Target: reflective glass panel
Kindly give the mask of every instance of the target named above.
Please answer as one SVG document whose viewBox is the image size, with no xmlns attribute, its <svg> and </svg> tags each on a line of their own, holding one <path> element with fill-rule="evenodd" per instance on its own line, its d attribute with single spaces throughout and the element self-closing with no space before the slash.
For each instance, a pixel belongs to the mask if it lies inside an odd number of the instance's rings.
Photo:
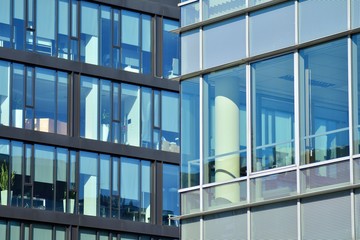
<svg viewBox="0 0 360 240">
<path fill-rule="evenodd" d="M 150 74 L 152 69 L 152 55 L 151 53 L 152 49 L 151 45 L 152 35 L 152 21 L 151 16 L 146 15 L 142 14 L 141 16 L 142 20 L 141 25 L 142 30 L 141 35 L 141 41 L 142 39 L 141 46 L 141 62 L 141 73 L 146 74 Z"/>
<path fill-rule="evenodd" d="M 93 153 L 85 152 L 80 152 L 80 163 L 79 196 L 79 213 L 84 215 L 97 216 L 98 189 L 98 155 Z"/>
<path fill-rule="evenodd" d="M 14 48 L 18 50 L 24 50 L 25 34 L 24 28 L 25 30 L 24 5 L 24 0 L 14 0 L 13 3 L 14 12 L 13 19 L 13 38 Z"/>
<path fill-rule="evenodd" d="M 131 72 L 140 73 L 140 15 L 139 13 L 123 10 L 121 13 L 121 39 L 122 55 L 121 59 L 122 69 Z"/>
<path fill-rule="evenodd" d="M 99 27 L 98 26 L 99 19 L 98 18 L 98 6 L 99 5 L 84 1 L 81 1 L 81 32 L 80 53 L 81 57 L 80 61 L 83 62 L 97 65 L 98 63 L 98 32 Z"/>
<path fill-rule="evenodd" d="M 199 79 L 197 78 L 181 81 L 181 150 L 181 187 L 184 188 L 199 185 L 199 174 L 200 168 L 199 164 L 200 150 L 200 134 L 199 130 L 200 126 L 200 96 Z"/>
<path fill-rule="evenodd" d="M 0 92 L 0 124 L 7 126 L 9 126 L 10 115 L 10 72 L 11 74 L 10 67 L 10 62 L 0 61 L 0 87 L 1 85 Z"/>
<path fill-rule="evenodd" d="M 110 202 L 111 204 L 110 197 L 111 193 L 110 188 L 110 156 L 108 155 L 100 155 L 100 216 L 103 217 L 109 217 L 110 215 Z"/>
<path fill-rule="evenodd" d="M 196 71 L 200 69 L 200 52 L 199 31 L 195 30 L 194 31 L 190 31 L 182 34 L 181 37 L 181 74 L 185 74 Z"/>
<path fill-rule="evenodd" d="M 181 27 L 192 24 L 199 22 L 200 18 L 199 13 L 199 2 L 193 2 L 195 3 L 188 4 L 181 7 Z"/>
<path fill-rule="evenodd" d="M 140 140 L 140 96 L 139 98 L 140 91 L 140 87 L 138 86 L 126 84 L 122 84 L 121 87 L 121 143 L 126 145 L 139 146 Z"/>
<path fill-rule="evenodd" d="M 304 49 L 300 51 L 300 85 L 301 97 L 300 101 L 301 131 L 301 154 L 302 164 L 311 163 L 346 156 L 349 154 L 349 130 L 348 107 L 348 75 L 347 52 L 347 39 L 341 39 L 335 41 Z"/>
<path fill-rule="evenodd" d="M 24 101 L 24 66 L 19 64 L 13 64 L 13 69 L 12 90 L 12 98 L 11 107 L 12 111 L 11 114 L 12 120 L 12 124 L 11 124 L 13 127 L 22 128 L 24 120 L 23 121 Z"/>
<path fill-rule="evenodd" d="M 353 114 L 354 130 L 353 134 L 354 140 L 354 153 L 359 155 L 360 151 L 360 35 L 358 34 L 359 35 L 354 35 L 352 38 L 353 42 L 352 49 L 352 60 L 353 66 L 352 66 L 353 96 L 354 96 L 353 103 Z"/>
<path fill-rule="evenodd" d="M 238 60 L 246 56 L 246 51 L 245 49 L 246 45 L 245 22 L 245 18 L 246 17 L 242 16 L 204 27 L 203 36 L 203 58 L 204 68 L 208 68 Z"/>
<path fill-rule="evenodd" d="M 58 37 L 57 41 L 58 47 L 58 57 L 61 58 L 68 59 L 69 55 L 69 38 L 68 40 L 69 34 L 69 0 L 58 0 Z"/>
<path fill-rule="evenodd" d="M 140 161 L 135 159 L 121 158 L 121 173 L 120 177 L 121 187 L 120 189 L 121 193 L 121 204 L 120 208 L 122 209 L 120 218 L 135 221 L 139 221 L 138 216 L 140 205 Z"/>
<path fill-rule="evenodd" d="M 176 21 L 167 19 L 163 19 L 163 38 L 162 42 L 163 48 L 163 56 L 162 54 L 163 66 L 162 72 L 164 78 L 172 78 L 180 75 L 180 42 L 179 35 L 170 31 L 179 28 L 179 23 Z"/>
<path fill-rule="evenodd" d="M 179 197 L 178 190 L 180 186 L 179 181 L 179 166 L 167 164 L 163 164 L 163 197 L 162 204 L 163 202 L 162 217 L 162 221 L 164 225 L 174 226 L 178 226 L 178 221 L 170 219 L 170 217 L 178 216 L 180 213 L 180 201 Z"/>
<path fill-rule="evenodd" d="M 10 42 L 11 34 L 11 28 L 10 21 L 11 13 L 10 8 L 11 4 L 11 0 L 3 0 L 2 3 L 2 5 L 0 9 L 0 47 L 6 47 L 10 48 L 11 46 L 11 40 Z"/>
<path fill-rule="evenodd" d="M 161 148 L 163 151 L 180 152 L 179 139 L 179 126 L 180 128 L 179 121 L 179 97 L 178 93 L 175 93 L 166 91 L 162 91 L 161 100 L 161 123 L 162 137 Z"/>
<path fill-rule="evenodd" d="M 57 120 L 56 125 L 57 129 L 57 133 L 60 134 L 66 135 L 68 131 L 68 101 L 69 103 L 68 94 L 68 74 L 63 72 L 57 72 L 58 76 L 57 83 Z"/>
<path fill-rule="evenodd" d="M 53 133 L 56 132 L 55 124 L 56 118 L 56 100 L 55 102 L 56 93 L 55 95 L 56 89 L 56 71 L 40 68 L 36 68 L 35 79 L 35 114 L 34 129 L 38 131 L 49 132 Z"/>
<path fill-rule="evenodd" d="M 103 141 L 110 141 L 111 136 L 110 133 L 110 126 L 112 121 L 111 110 L 111 81 L 101 80 L 100 83 L 100 135 L 100 140 Z"/>
<path fill-rule="evenodd" d="M 341 0 L 333 0 L 329 1 L 319 0 L 299 0 L 299 42 L 306 42 L 318 38 L 344 31 L 347 29 L 347 1 Z"/>
<path fill-rule="evenodd" d="M 253 131 L 252 135 L 254 147 L 253 152 L 253 171 L 257 171 L 294 164 L 294 71 L 293 54 L 283 56 L 259 62 L 252 64 L 252 79 L 253 106 L 252 110 L 253 124 Z"/>
<path fill-rule="evenodd" d="M 80 136 L 83 137 L 96 140 L 98 137 L 98 86 L 98 80 L 95 78 L 93 78 L 82 76 L 81 79 L 80 103 Z"/>
<path fill-rule="evenodd" d="M 141 147 L 150 148 L 152 148 L 152 115 L 153 111 L 152 96 L 152 89 L 143 87 L 141 90 L 142 92 L 141 98 L 142 103 L 141 114 L 141 125 L 142 129 L 141 130 Z"/>
<path fill-rule="evenodd" d="M 52 147 L 40 145 L 35 145 L 35 149 L 34 153 L 35 157 L 34 167 L 35 165 L 33 188 L 33 208 L 37 209 L 48 210 L 54 210 L 54 173 L 53 175 L 54 169 L 54 159 L 55 157 L 54 148 Z"/>
<path fill-rule="evenodd" d="M 147 223 L 151 222 L 151 217 L 152 219 L 151 212 L 151 200 L 152 194 L 151 190 L 152 180 L 151 167 L 151 163 L 148 161 L 141 161 L 141 207 L 139 210 L 139 218 L 141 222 L 147 222 Z"/>
<path fill-rule="evenodd" d="M 358 0 L 351 0 L 351 26 L 352 28 L 356 28 L 360 26 L 360 1 Z"/>
<path fill-rule="evenodd" d="M 203 20 L 205 20 L 219 16 L 223 15 L 240 10 L 246 7 L 246 0 L 231 0 L 233 1 L 225 0 L 203 0 L 203 13 L 202 11 L 203 16 Z"/>
<path fill-rule="evenodd" d="M 56 18 L 55 9 L 55 0 L 37 0 L 36 5 L 36 51 L 40 53 L 46 54 L 52 56 L 56 56 L 55 39 L 55 16 Z"/>
<path fill-rule="evenodd" d="M 293 1 L 291 1 L 286 3 L 274 6 L 274 7 L 264 9 L 250 14 L 250 55 L 255 55 L 270 51 L 275 50 L 293 45 L 295 41 L 295 5 Z"/>
<path fill-rule="evenodd" d="M 100 65 L 104 66 L 111 67 L 112 60 L 111 57 L 111 48 L 112 44 L 111 33 L 111 8 L 106 6 L 101 6 L 100 9 L 101 16 L 100 23 Z"/>
<path fill-rule="evenodd" d="M 205 155 L 204 178 L 205 183 L 226 181 L 246 175 L 246 90 L 245 65 L 215 72 L 204 76 L 204 107 L 205 111 L 204 118 L 204 151 Z"/>
</svg>

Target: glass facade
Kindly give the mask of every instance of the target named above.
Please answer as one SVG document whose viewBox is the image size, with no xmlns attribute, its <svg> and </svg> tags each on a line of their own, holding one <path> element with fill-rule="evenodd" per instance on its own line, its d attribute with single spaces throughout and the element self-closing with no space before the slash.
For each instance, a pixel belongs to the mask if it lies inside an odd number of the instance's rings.
<svg viewBox="0 0 360 240">
<path fill-rule="evenodd" d="M 359 68 L 359 0 L 339 1 L 305 0 L 273 1 L 269 0 L 249 1 L 198 0 L 181 2 L 182 24 L 180 30 L 182 59 L 181 94 L 181 139 L 182 143 L 181 164 L 181 233 L 183 239 L 192 239 L 191 233 L 198 239 L 357 239 L 360 234 L 357 224 L 359 219 L 358 209 L 359 157 L 359 111 Z M 195 18 L 186 14 L 187 9 L 198 4 L 201 8 Z"/>
<path fill-rule="evenodd" d="M 129 2 L 100 0 L 0 0 L 0 198 L 0 239 L 9 240 L 96 240 L 145 239 L 150 240 L 179 239 L 180 197 L 178 190 L 180 186 L 180 99 L 178 79 L 181 73 L 180 64 L 180 35 L 175 31 L 180 25 L 180 11 L 177 0 L 151 1 L 134 0 Z"/>
</svg>

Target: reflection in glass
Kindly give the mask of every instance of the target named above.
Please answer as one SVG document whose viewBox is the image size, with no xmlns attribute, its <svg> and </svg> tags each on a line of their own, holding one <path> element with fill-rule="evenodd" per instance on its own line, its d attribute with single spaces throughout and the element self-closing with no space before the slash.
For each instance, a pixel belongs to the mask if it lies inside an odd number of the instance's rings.
<svg viewBox="0 0 360 240">
<path fill-rule="evenodd" d="M 200 52 L 199 31 L 195 30 L 193 31 L 189 31 L 181 35 L 181 74 L 185 74 L 196 71 L 200 69 Z"/>
<path fill-rule="evenodd" d="M 359 155 L 360 151 L 360 35 L 358 34 L 359 35 L 354 35 L 352 38 L 353 42 L 352 49 L 352 66 L 353 96 L 354 96 L 353 103 L 353 114 L 354 130 L 353 134 L 354 142 L 354 153 Z"/>
<path fill-rule="evenodd" d="M 0 87 L 1 85 L 0 92 L 0 124 L 7 126 L 9 126 L 9 122 L 10 116 L 9 117 L 10 109 L 10 62 L 0 61 Z"/>
<path fill-rule="evenodd" d="M 0 10 L 0 47 L 6 47 L 10 48 L 11 46 L 11 40 L 10 42 L 11 34 L 11 28 L 10 21 L 11 13 L 10 8 L 11 4 L 11 0 L 3 0 L 2 3 Z"/>
<path fill-rule="evenodd" d="M 283 4 L 277 5 L 273 7 L 260 10 L 250 14 L 250 55 L 255 55 L 270 51 L 275 50 L 293 45 L 295 41 L 295 5 L 293 1 L 288 2 Z"/>
<path fill-rule="evenodd" d="M 83 62 L 97 65 L 98 63 L 98 23 L 98 5 L 84 1 L 81 1 L 81 40 L 80 53 L 81 57 L 80 61 Z"/>
<path fill-rule="evenodd" d="M 199 13 L 199 2 L 193 2 L 195 3 L 188 4 L 181 7 L 181 27 L 199 22 L 200 18 Z"/>
<path fill-rule="evenodd" d="M 110 215 L 110 192 L 111 194 L 110 187 L 110 156 L 108 155 L 100 155 L 100 216 L 103 217 L 109 217 Z"/>
<path fill-rule="evenodd" d="M 24 48 L 25 34 L 24 28 L 25 30 L 24 5 L 24 0 L 14 0 L 13 3 L 14 10 L 13 21 L 13 39 L 14 49 L 21 50 L 25 49 Z"/>
<path fill-rule="evenodd" d="M 11 124 L 13 127 L 22 128 L 24 120 L 23 119 L 24 97 L 24 66 L 19 64 L 13 64 L 13 68 L 12 91 L 12 98 L 11 102 L 12 114 L 12 124 Z"/>
<path fill-rule="evenodd" d="M 162 59 L 163 65 L 162 72 L 163 70 L 162 76 L 165 78 L 172 78 L 180 75 L 180 55 L 179 49 L 180 42 L 179 35 L 170 31 L 177 29 L 179 25 L 178 21 L 171 20 L 167 19 L 163 19 L 163 38 L 162 42 L 163 50 Z"/>
<path fill-rule="evenodd" d="M 33 205 L 32 207 L 37 209 L 48 210 L 53 210 L 54 206 L 54 178 L 53 174 L 54 158 L 54 148 L 49 146 L 35 145 L 35 149 L 34 154 L 35 155 L 34 164 L 35 168 L 34 172 L 33 193 L 33 197 L 32 201 Z"/>
<path fill-rule="evenodd" d="M 300 76 L 301 98 L 300 102 L 301 130 L 301 156 L 302 164 L 306 164 L 321 161 L 347 156 L 349 153 L 349 130 L 348 107 L 348 76 L 347 53 L 347 39 L 341 39 L 335 41 L 304 49 L 300 51 Z"/>
<path fill-rule="evenodd" d="M 240 17 L 234 18 L 221 22 L 204 27 L 203 36 L 203 46 L 204 68 L 208 68 L 231 62 L 246 57 L 246 33 L 245 16 Z"/>
<path fill-rule="evenodd" d="M 169 218 L 180 215 L 180 206 L 178 190 L 180 186 L 179 181 L 179 166 L 167 164 L 163 164 L 163 191 L 163 197 L 162 201 L 163 205 L 162 214 L 162 221 L 163 225 L 178 226 L 179 224 L 178 220 L 173 220 Z"/>
<path fill-rule="evenodd" d="M 189 187 L 199 185 L 199 174 L 200 168 L 199 164 L 200 152 L 200 135 L 199 131 L 200 125 L 200 100 L 199 93 L 200 95 L 199 81 L 198 77 L 181 82 L 181 153 L 181 188 Z"/>
<path fill-rule="evenodd" d="M 69 0 L 58 0 L 58 33 L 57 37 L 58 53 L 58 57 L 61 58 L 68 59 L 69 55 L 69 38 L 68 40 L 69 34 Z"/>
<path fill-rule="evenodd" d="M 301 43 L 325 36 L 347 30 L 347 1 L 339 0 L 324 1 L 322 0 L 299 0 L 299 40 Z M 318 29 L 315 32 L 314 29 Z"/>
<path fill-rule="evenodd" d="M 55 39 L 55 16 L 56 18 L 55 9 L 55 0 L 37 0 L 36 3 L 36 52 L 46 54 L 52 56 L 56 56 Z"/>
<path fill-rule="evenodd" d="M 121 59 L 122 69 L 132 72 L 139 73 L 140 67 L 140 15 L 139 13 L 123 10 L 121 13 L 121 23 L 122 21 L 121 29 L 122 57 Z"/>
<path fill-rule="evenodd" d="M 293 55 L 287 55 L 275 58 L 259 62 L 252 64 L 252 82 L 253 104 L 252 114 L 253 118 L 253 139 L 254 143 L 253 156 L 253 171 L 257 171 L 284 166 L 290 165 L 294 163 L 294 70 Z"/>
<path fill-rule="evenodd" d="M 204 115 L 204 150 L 205 154 L 204 179 L 205 183 L 226 181 L 246 175 L 246 100 L 245 65 L 211 73 L 204 76 L 204 103 L 207 114 Z M 239 189 L 229 190 L 229 194 L 234 196 L 239 197 Z M 239 201 L 229 196 L 231 203 Z"/>
<path fill-rule="evenodd" d="M 67 174 L 68 154 L 68 150 L 66 149 L 61 148 L 57 148 L 56 153 L 56 204 L 55 209 L 56 211 L 60 211 L 67 212 L 66 196 L 67 188 Z"/>
<path fill-rule="evenodd" d="M 235 0 L 231 1 L 225 0 L 219 0 L 215 1 L 207 0 L 203 0 L 203 13 L 202 11 L 203 16 L 203 20 L 205 20 L 219 16 L 220 16 L 233 12 L 240 10 L 246 7 L 246 0 Z"/>
<path fill-rule="evenodd" d="M 161 129 L 162 134 L 161 143 L 161 148 L 163 151 L 180 152 L 179 141 L 179 126 L 180 128 L 179 121 L 179 98 L 178 93 L 175 93 L 166 91 L 162 91 L 161 100 Z"/>
<path fill-rule="evenodd" d="M 96 140 L 98 137 L 98 80 L 95 78 L 93 78 L 82 76 L 81 79 L 80 103 L 80 137 L 83 137 Z"/>
<path fill-rule="evenodd" d="M 141 98 L 141 127 L 142 127 L 141 132 L 141 147 L 150 148 L 152 147 L 152 109 L 153 106 L 152 101 L 152 89 L 143 87 L 141 90 L 142 91 Z"/>
<path fill-rule="evenodd" d="M 80 168 L 79 191 L 79 213 L 85 215 L 96 216 L 97 214 L 98 185 L 98 163 L 97 159 L 98 155 L 93 153 L 85 152 L 80 152 Z"/>
<path fill-rule="evenodd" d="M 111 81 L 101 80 L 100 83 L 100 140 L 103 141 L 110 141 L 110 125 L 112 121 L 111 110 Z"/>
<path fill-rule="evenodd" d="M 152 24 L 151 20 L 151 16 L 145 15 L 141 15 L 142 19 L 141 26 L 142 30 L 141 41 L 142 39 L 141 46 L 141 61 L 142 59 L 141 66 L 141 73 L 146 74 L 151 74 L 152 64 L 151 57 L 152 59 L 151 50 L 152 29 L 151 24 Z"/>
<path fill-rule="evenodd" d="M 139 98 L 140 87 L 138 86 L 126 84 L 122 84 L 121 93 L 121 143 L 126 145 L 139 146 L 140 138 L 140 96 Z"/>
</svg>

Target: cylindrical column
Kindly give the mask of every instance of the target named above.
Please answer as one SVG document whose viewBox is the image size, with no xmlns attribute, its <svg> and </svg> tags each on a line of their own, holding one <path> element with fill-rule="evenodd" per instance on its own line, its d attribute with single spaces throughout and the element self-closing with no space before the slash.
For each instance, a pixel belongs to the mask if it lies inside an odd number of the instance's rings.
<svg viewBox="0 0 360 240">
<path fill-rule="evenodd" d="M 216 82 L 215 89 L 215 154 L 219 155 L 237 151 L 239 150 L 240 142 L 240 137 L 239 133 L 240 123 L 239 93 L 238 84 L 235 78 L 230 78 L 228 79 L 222 79 Z M 231 180 L 240 177 L 240 159 L 239 154 L 228 155 L 230 156 L 217 157 L 215 160 L 215 178 L 216 182 L 221 182 Z M 240 198 L 240 188 L 236 185 L 232 184 L 230 185 L 226 185 L 216 188 L 215 197 L 225 199 L 231 202 L 238 202 Z"/>
</svg>

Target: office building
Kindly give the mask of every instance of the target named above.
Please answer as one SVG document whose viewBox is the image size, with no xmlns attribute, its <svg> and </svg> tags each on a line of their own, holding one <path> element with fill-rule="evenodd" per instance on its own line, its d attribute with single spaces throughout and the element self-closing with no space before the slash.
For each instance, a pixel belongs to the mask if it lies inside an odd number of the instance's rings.
<svg viewBox="0 0 360 240">
<path fill-rule="evenodd" d="M 1 190 L 0 221 L 0 240 L 72 240 L 179 239 L 178 221 L 170 218 L 179 214 L 179 179 L 180 147 L 179 82 L 171 79 L 180 75 L 179 36 L 171 30 L 179 28 L 180 9 L 176 0 L 0 0 L 0 186 Z"/>
<path fill-rule="evenodd" d="M 359 143 L 360 93 L 360 0 L 193 0 L 181 2 L 181 26 L 178 31 L 181 39 L 181 155 L 181 239 L 262 239 L 360 239 L 360 147 Z"/>
</svg>

